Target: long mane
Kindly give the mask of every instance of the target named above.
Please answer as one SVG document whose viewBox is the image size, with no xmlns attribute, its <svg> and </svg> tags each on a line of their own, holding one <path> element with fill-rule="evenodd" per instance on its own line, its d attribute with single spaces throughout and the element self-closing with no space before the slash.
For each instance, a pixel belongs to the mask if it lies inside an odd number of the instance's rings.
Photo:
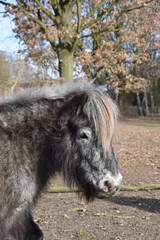
<svg viewBox="0 0 160 240">
<path fill-rule="evenodd" d="M 55 100 L 64 98 L 70 93 L 84 91 L 87 93 L 88 97 L 87 101 L 84 106 L 83 111 L 87 116 L 89 120 L 93 123 L 97 136 L 103 147 L 104 151 L 107 151 L 111 141 L 116 125 L 119 112 L 117 106 L 114 102 L 109 96 L 109 95 L 103 92 L 91 82 L 80 81 L 75 83 L 60 84 L 56 84 L 52 86 L 45 86 L 39 89 L 32 89 L 26 90 L 14 96 L 10 97 L 6 100 L 1 101 L 0 106 L 5 104 L 17 102 L 21 102 L 22 100 L 29 101 L 42 99 L 42 98 Z"/>
<path fill-rule="evenodd" d="M 99 140 L 100 141 L 105 152 L 107 151 L 110 145 L 113 134 L 116 128 L 118 116 L 119 116 L 119 111 L 117 106 L 114 102 L 110 97 L 109 95 L 103 92 L 98 88 L 97 88 L 93 85 L 88 88 L 88 92 L 89 96 L 87 103 L 85 105 L 84 110 L 88 117 L 94 124 L 95 130 Z"/>
</svg>

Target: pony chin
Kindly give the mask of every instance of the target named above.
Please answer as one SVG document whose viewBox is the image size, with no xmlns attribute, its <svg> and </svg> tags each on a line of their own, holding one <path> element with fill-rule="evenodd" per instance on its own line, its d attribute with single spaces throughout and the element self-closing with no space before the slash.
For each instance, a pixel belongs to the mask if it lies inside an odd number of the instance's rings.
<svg viewBox="0 0 160 240">
<path fill-rule="evenodd" d="M 93 202 L 95 198 L 99 195 L 99 191 L 98 191 L 93 187 L 95 186 L 91 186 L 87 187 L 84 191 L 81 192 L 80 196 L 84 197 L 85 198 L 87 202 Z"/>
</svg>

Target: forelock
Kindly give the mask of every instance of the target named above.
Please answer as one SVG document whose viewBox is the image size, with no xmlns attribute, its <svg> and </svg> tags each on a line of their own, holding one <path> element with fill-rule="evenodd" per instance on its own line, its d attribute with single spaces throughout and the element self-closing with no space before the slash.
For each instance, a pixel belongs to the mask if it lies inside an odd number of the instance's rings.
<svg viewBox="0 0 160 240">
<path fill-rule="evenodd" d="M 117 125 L 117 120 L 119 113 L 118 107 L 117 106 L 114 102 L 109 96 L 109 95 L 103 92 L 99 89 L 97 88 L 93 88 L 91 92 L 89 92 L 89 97 L 87 102 L 85 105 L 84 110 L 86 114 L 87 114 L 90 121 L 93 122 L 96 134 L 105 152 L 107 151 L 110 145 L 116 125 Z"/>
</svg>

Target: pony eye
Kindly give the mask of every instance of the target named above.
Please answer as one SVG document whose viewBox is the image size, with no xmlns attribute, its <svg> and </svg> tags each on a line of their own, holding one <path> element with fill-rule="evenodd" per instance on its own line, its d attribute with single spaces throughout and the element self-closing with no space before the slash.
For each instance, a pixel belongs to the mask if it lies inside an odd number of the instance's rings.
<svg viewBox="0 0 160 240">
<path fill-rule="evenodd" d="M 83 133 L 80 133 L 79 137 L 80 135 L 80 138 L 84 139 L 88 139 L 89 138 L 87 134 L 85 132 L 81 132 Z"/>
<path fill-rule="evenodd" d="M 83 139 L 89 140 L 91 137 L 91 131 L 87 129 L 79 131 L 79 136 L 82 140 Z"/>
</svg>

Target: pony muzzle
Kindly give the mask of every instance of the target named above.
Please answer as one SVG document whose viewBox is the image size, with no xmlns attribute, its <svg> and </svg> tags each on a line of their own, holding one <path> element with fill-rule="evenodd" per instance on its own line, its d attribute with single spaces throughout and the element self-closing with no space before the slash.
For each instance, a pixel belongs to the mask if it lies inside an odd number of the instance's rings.
<svg viewBox="0 0 160 240">
<path fill-rule="evenodd" d="M 115 176 L 110 173 L 112 172 L 108 172 L 105 176 L 104 178 L 99 181 L 99 186 L 98 186 L 100 190 L 101 191 L 105 193 L 107 194 L 105 195 L 112 195 L 116 193 L 120 188 L 122 184 L 122 175 L 119 173 Z"/>
</svg>

